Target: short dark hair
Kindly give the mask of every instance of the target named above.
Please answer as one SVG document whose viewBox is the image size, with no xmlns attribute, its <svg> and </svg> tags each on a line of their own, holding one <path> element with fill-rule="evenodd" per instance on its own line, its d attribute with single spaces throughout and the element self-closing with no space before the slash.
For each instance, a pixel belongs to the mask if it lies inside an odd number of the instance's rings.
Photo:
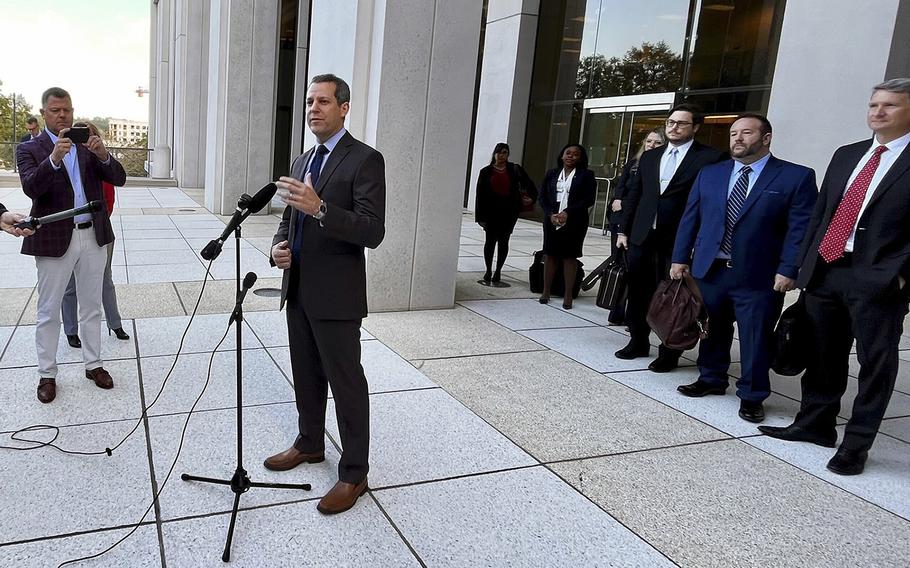
<svg viewBox="0 0 910 568">
<path fill-rule="evenodd" d="M 321 74 L 313 77 L 310 84 L 331 82 L 335 84 L 335 89 L 334 93 L 336 100 L 339 105 L 350 102 L 351 96 L 349 85 L 342 79 L 333 74 Z"/>
<path fill-rule="evenodd" d="M 44 91 L 41 98 L 41 104 L 43 109 L 46 106 L 47 102 L 50 97 L 61 98 L 71 98 L 70 94 L 65 90 L 61 88 L 57 87 L 51 87 Z"/>
<path fill-rule="evenodd" d="M 510 151 L 509 144 L 501 142 L 495 145 L 491 159 L 490 164 L 491 165 L 495 163 L 496 155 L 497 154 L 504 150 Z"/>
<path fill-rule="evenodd" d="M 688 103 L 683 103 L 675 106 L 670 110 L 667 116 L 669 116 L 678 111 L 689 112 L 692 116 L 693 125 L 699 125 L 704 123 L 704 115 L 700 109 L 700 108 L 695 105 Z"/>
<path fill-rule="evenodd" d="M 767 117 L 763 115 L 758 113 L 746 112 L 738 115 L 734 121 L 735 122 L 741 119 L 751 118 L 759 121 L 761 125 L 760 130 L 761 135 L 772 133 L 772 126 Z"/>
<path fill-rule="evenodd" d="M 582 145 L 575 143 L 568 143 L 560 151 L 557 158 L 557 169 L 561 169 L 564 168 L 562 157 L 564 153 L 568 148 L 575 147 L 579 149 L 581 157 L 576 165 L 576 168 L 581 169 L 588 169 L 588 156 L 586 150 Z"/>
<path fill-rule="evenodd" d="M 30 116 L 26 119 L 26 123 L 29 124 L 36 124 L 38 123 L 38 119 L 34 116 Z"/>
</svg>

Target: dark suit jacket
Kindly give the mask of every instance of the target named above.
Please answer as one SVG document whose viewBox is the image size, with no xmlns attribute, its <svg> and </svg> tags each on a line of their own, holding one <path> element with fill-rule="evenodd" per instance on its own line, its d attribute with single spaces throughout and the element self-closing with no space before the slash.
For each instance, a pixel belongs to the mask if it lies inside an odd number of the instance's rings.
<svg viewBox="0 0 910 568">
<path fill-rule="evenodd" d="M 8 210 L 1 202 L 0 205 L 0 215 L 8 211 Z"/>
<path fill-rule="evenodd" d="M 346 133 L 330 154 L 321 172 L 315 190 L 326 204 L 327 214 L 321 222 L 307 215 L 303 216 L 303 230 L 300 259 L 292 260 L 292 267 L 283 273 L 281 307 L 285 304 L 289 288 L 296 287 L 296 299 L 309 316 L 317 319 L 350 320 L 363 318 L 367 315 L 366 274 L 364 247 L 376 248 L 384 238 L 385 194 L 384 159 L 379 152 Z M 294 241 L 298 217 L 304 215 L 291 207 L 286 207 L 272 245 L 287 240 L 290 246 Z M 291 168 L 291 176 L 303 181 L 312 149 L 296 158 Z"/>
<path fill-rule="evenodd" d="M 31 216 L 38 217 L 74 208 L 74 193 L 67 171 L 63 163 L 57 171 L 52 166 L 49 158 L 55 146 L 47 134 L 43 131 L 40 136 L 17 147 L 16 156 L 20 179 L 25 194 L 32 199 Z M 84 191 L 88 201 L 103 200 L 102 180 L 119 187 L 126 183 L 126 174 L 120 163 L 112 155 L 109 163 L 105 165 L 84 146 L 77 143 L 77 154 Z M 35 234 L 24 239 L 21 253 L 26 255 L 60 257 L 64 255 L 70 243 L 73 227 L 72 220 L 65 220 L 42 226 Z M 107 210 L 92 212 L 93 227 L 98 245 L 102 246 L 113 242 L 114 236 Z"/>
<path fill-rule="evenodd" d="M 910 281 L 910 146 L 899 156 L 880 183 L 857 223 L 852 259 L 852 265 L 857 287 L 874 296 L 888 292 L 891 287 L 898 288 L 898 275 Z M 819 265 L 824 264 L 818 253 L 818 248 L 845 191 L 851 174 L 872 143 L 871 139 L 844 146 L 836 150 L 828 167 L 800 254 L 801 264 L 797 286 L 811 290 Z"/>
<path fill-rule="evenodd" d="M 475 221 L 479 223 L 494 223 L 514 225 L 522 209 L 522 192 L 526 192 L 531 199 L 537 200 L 537 188 L 523 168 L 517 164 L 508 161 L 506 168 L 510 181 L 510 192 L 508 197 L 496 195 L 493 191 L 491 183 L 491 178 L 494 172 L 493 165 L 488 165 L 481 169 L 478 175 L 475 196 Z"/>
<path fill-rule="evenodd" d="M 740 212 L 739 218 L 733 230 L 732 270 L 740 285 L 750 288 L 771 290 L 776 273 L 795 279 L 798 272 L 797 257 L 818 192 L 813 169 L 781 160 L 771 156 L 749 194 Z M 727 193 L 734 164 L 733 159 L 705 166 L 698 175 L 690 193 L 685 211 L 678 230 L 673 253 L 673 262 L 689 264 L 694 249 L 694 258 L 691 263 L 693 277 L 704 278 L 719 252 L 726 225 Z"/>
<path fill-rule="evenodd" d="M 27 133 L 20 138 L 20 143 L 24 143 L 30 141 L 32 138 L 31 133 Z"/>
<path fill-rule="evenodd" d="M 566 229 L 572 224 L 583 221 L 587 227 L 588 219 L 587 211 L 594 203 L 596 188 L 596 182 L 593 170 L 577 168 L 571 186 L 566 211 L 568 215 Z M 551 169 L 546 174 L 540 190 L 539 201 L 546 217 L 558 213 L 559 205 L 557 198 L 557 182 L 560 173 L 560 169 Z"/>
<path fill-rule="evenodd" d="M 660 194 L 660 160 L 667 146 L 663 146 L 644 152 L 639 161 L 639 167 L 622 199 L 622 210 L 618 220 L 619 232 L 627 235 L 631 244 L 642 245 L 648 236 L 656 213 L 657 217 L 657 237 L 669 254 L 681 218 L 685 209 L 689 192 L 699 171 L 703 166 L 718 162 L 728 157 L 725 153 L 694 140 L 692 145 L 679 165 L 665 192 Z"/>
</svg>

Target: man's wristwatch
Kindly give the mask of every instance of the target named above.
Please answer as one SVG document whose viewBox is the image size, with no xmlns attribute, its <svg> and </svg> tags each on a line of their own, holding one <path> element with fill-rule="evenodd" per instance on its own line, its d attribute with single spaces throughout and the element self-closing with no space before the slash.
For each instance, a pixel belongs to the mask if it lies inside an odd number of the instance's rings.
<svg viewBox="0 0 910 568">
<path fill-rule="evenodd" d="M 322 220 L 325 216 L 327 210 L 325 202 L 321 199 L 319 209 L 316 213 L 311 216 L 317 220 Z"/>
</svg>

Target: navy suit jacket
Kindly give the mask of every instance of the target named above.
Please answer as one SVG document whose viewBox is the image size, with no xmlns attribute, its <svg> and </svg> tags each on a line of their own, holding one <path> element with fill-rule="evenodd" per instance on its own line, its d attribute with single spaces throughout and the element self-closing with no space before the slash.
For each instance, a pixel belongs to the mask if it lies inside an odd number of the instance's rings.
<svg viewBox="0 0 910 568">
<path fill-rule="evenodd" d="M 39 217 L 74 208 L 74 193 L 67 170 L 63 164 L 56 171 L 50 163 L 50 156 L 55 146 L 45 131 L 38 137 L 17 147 L 16 156 L 20 179 L 25 194 L 32 199 L 31 216 Z M 82 144 L 76 144 L 77 153 L 85 196 L 88 201 L 104 200 L 102 181 L 121 187 L 126 181 L 126 174 L 121 164 L 112 156 L 107 164 L 103 163 Z M 33 235 L 24 239 L 21 253 L 27 255 L 57 257 L 63 256 L 69 247 L 74 225 L 71 219 L 44 225 Z M 93 229 L 98 246 L 103 246 L 114 241 L 114 236 L 106 206 L 92 213 Z"/>
<path fill-rule="evenodd" d="M 750 288 L 771 290 L 776 274 L 796 279 L 798 273 L 800 249 L 818 193 L 814 171 L 806 167 L 781 160 L 771 156 L 745 201 L 733 231 L 732 254 L 732 268 L 740 285 Z M 674 263 L 690 264 L 693 277 L 704 278 L 719 252 L 724 233 L 729 183 L 734 164 L 733 159 L 703 167 L 694 183 L 678 230 L 672 259 Z"/>
</svg>

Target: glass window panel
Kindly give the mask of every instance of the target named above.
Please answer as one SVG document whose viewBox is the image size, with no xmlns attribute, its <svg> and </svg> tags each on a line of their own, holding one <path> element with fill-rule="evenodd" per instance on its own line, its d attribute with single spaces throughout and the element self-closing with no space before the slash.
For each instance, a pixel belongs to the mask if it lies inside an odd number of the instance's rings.
<svg viewBox="0 0 910 568">
<path fill-rule="evenodd" d="M 687 88 L 691 90 L 740 87 L 754 85 L 770 85 L 772 77 L 780 26 L 785 2 L 778 0 L 703 0 L 698 16 L 695 40 L 692 44 Z"/>
<path fill-rule="evenodd" d="M 579 94 L 586 97 L 601 97 L 675 91 L 681 86 L 682 59 L 690 0 L 643 0 L 636 2 L 625 0 L 592 0 L 589 4 L 586 14 L 585 33 L 582 43 L 585 47 L 592 45 L 588 35 L 594 31 L 593 52 L 582 50 L 583 56 L 579 63 Z"/>
</svg>

